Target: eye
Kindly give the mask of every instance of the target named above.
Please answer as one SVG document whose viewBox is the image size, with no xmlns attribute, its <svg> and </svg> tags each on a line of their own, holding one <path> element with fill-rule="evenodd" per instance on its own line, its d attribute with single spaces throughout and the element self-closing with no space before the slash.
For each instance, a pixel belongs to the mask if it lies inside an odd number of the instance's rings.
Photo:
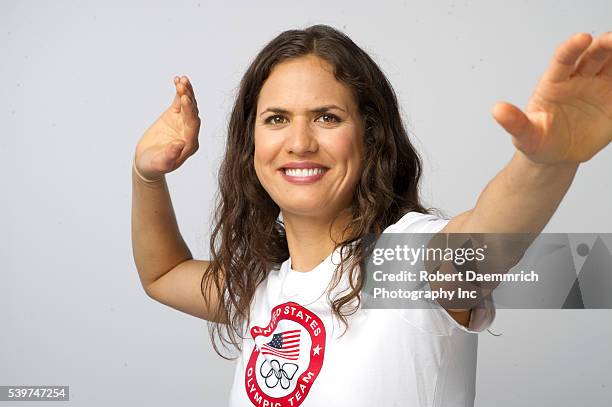
<svg viewBox="0 0 612 407">
<path fill-rule="evenodd" d="M 341 121 L 336 115 L 328 113 L 325 113 L 323 114 L 317 118 L 317 122 L 319 120 L 321 120 L 326 123 L 337 123 Z"/>
<path fill-rule="evenodd" d="M 282 116 L 277 114 L 278 115 L 272 115 L 265 119 L 265 123 L 268 124 L 276 125 L 285 123 L 286 118 Z"/>
</svg>

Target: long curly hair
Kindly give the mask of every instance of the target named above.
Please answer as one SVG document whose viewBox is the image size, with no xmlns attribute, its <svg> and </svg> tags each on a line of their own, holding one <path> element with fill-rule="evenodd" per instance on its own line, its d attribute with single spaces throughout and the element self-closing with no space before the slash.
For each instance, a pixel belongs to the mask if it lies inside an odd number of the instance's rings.
<svg viewBox="0 0 612 407">
<path fill-rule="evenodd" d="M 334 274 L 332 288 L 338 284 L 344 272 L 348 269 L 350 290 L 339 298 L 329 299 L 334 314 L 348 327 L 347 317 L 356 311 L 361 301 L 360 294 L 365 279 L 363 263 L 367 255 L 365 246 L 359 243 L 366 234 L 380 235 L 386 227 L 396 222 L 407 212 L 432 213 L 433 208 L 425 209 L 419 201 L 418 191 L 422 168 L 421 158 L 411 143 L 402 121 L 395 92 L 386 77 L 371 57 L 342 32 L 325 25 L 315 25 L 301 30 L 295 29 L 282 32 L 265 46 L 254 59 L 241 80 L 238 93 L 229 122 L 225 153 L 218 176 L 219 188 L 210 245 L 211 260 L 202 279 L 201 289 L 207 303 L 210 289 L 214 289 L 219 301 L 215 305 L 216 317 L 209 322 L 209 331 L 215 351 L 222 357 L 229 359 L 220 353 L 217 341 L 240 350 L 243 336 L 250 321 L 250 304 L 256 289 L 272 269 L 278 267 L 290 257 L 283 221 L 279 219 L 280 209 L 263 188 L 254 170 L 254 128 L 257 101 L 261 88 L 275 65 L 286 60 L 312 54 L 328 62 L 334 69 L 335 78 L 352 90 L 365 128 L 363 173 L 355 189 L 351 207 L 352 219 L 344 230 L 346 238 L 334 246 L 341 249 L 341 262 Z"/>
</svg>

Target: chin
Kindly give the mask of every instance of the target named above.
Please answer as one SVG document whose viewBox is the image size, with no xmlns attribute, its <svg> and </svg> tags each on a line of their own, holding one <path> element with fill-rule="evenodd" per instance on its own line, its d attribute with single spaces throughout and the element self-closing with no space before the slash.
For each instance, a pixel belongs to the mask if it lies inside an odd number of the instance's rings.
<svg viewBox="0 0 612 407">
<path fill-rule="evenodd" d="M 279 205 L 279 206 L 285 214 L 306 215 L 318 215 L 322 213 L 327 207 L 318 203 L 310 203 L 305 202 L 297 203 L 298 202 L 286 203 L 286 202 Z"/>
</svg>

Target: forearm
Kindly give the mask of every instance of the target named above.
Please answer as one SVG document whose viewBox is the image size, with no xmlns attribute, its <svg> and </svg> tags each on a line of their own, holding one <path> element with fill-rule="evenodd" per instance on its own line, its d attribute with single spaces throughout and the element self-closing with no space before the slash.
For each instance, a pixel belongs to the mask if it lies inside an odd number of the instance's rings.
<svg viewBox="0 0 612 407">
<path fill-rule="evenodd" d="M 453 218 L 441 232 L 446 233 L 496 233 L 488 236 L 484 240 L 488 246 L 487 262 L 482 264 L 482 273 L 507 271 L 516 263 L 537 233 L 541 231 L 550 219 L 569 188 L 577 170 L 578 165 L 569 165 L 549 167 L 535 165 L 526 159 L 518 150 L 511 160 L 487 185 L 481 194 L 474 208 Z M 493 284 L 481 284 L 481 290 L 478 299 L 469 304 L 454 302 L 439 302 L 458 322 L 466 326 L 470 316 L 469 310 L 500 283 Z M 457 288 L 451 284 L 431 283 L 433 289 L 442 288 L 450 290 Z M 498 234 L 521 233 L 517 239 Z M 451 272 L 456 272 L 455 268 L 445 264 Z M 463 241 L 455 235 L 455 240 L 459 241 L 461 246 Z"/>
<path fill-rule="evenodd" d="M 534 165 L 521 152 L 517 151 L 508 165 L 493 178 L 482 192 L 475 206 L 464 218 L 458 231 L 468 233 L 539 233 L 549 221 L 569 188 L 578 168 L 577 164 L 550 166 Z"/>
<path fill-rule="evenodd" d="M 180 234 L 173 208 L 167 184 L 165 178 L 155 183 L 147 183 L 141 180 L 132 168 L 132 203 L 131 224 L 132 244 L 134 260 L 142 283 L 145 287 L 183 261 L 193 258 L 191 252 Z"/>
</svg>

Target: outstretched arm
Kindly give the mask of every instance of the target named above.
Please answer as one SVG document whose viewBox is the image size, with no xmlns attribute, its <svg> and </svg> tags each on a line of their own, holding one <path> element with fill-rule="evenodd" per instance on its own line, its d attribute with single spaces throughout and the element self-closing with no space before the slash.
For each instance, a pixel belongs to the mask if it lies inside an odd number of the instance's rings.
<svg viewBox="0 0 612 407">
<path fill-rule="evenodd" d="M 612 141 L 612 32 L 607 32 L 594 39 L 587 33 L 574 35 L 558 46 L 548 68 L 540 80 L 527 105 L 525 112 L 508 103 L 499 103 L 494 106 L 493 115 L 497 122 L 511 135 L 513 143 L 517 150 L 508 165 L 490 181 L 480 196 L 474 208 L 452 219 L 442 232 L 487 233 L 505 233 L 540 232 L 549 221 L 570 186 L 579 164 L 590 159 Z"/>
<path fill-rule="evenodd" d="M 454 217 L 440 233 L 539 233 L 545 227 L 569 188 L 580 163 L 588 161 L 612 141 L 612 32 L 607 32 L 594 39 L 585 33 L 574 35 L 558 46 L 548 68 L 541 78 L 524 111 L 508 103 L 497 103 L 493 109 L 493 118 L 511 135 L 516 151 L 510 162 L 490 181 L 481 194 L 474 208 Z M 463 309 L 448 309 L 449 314 L 461 324 L 467 326 L 471 311 Z"/>
</svg>

